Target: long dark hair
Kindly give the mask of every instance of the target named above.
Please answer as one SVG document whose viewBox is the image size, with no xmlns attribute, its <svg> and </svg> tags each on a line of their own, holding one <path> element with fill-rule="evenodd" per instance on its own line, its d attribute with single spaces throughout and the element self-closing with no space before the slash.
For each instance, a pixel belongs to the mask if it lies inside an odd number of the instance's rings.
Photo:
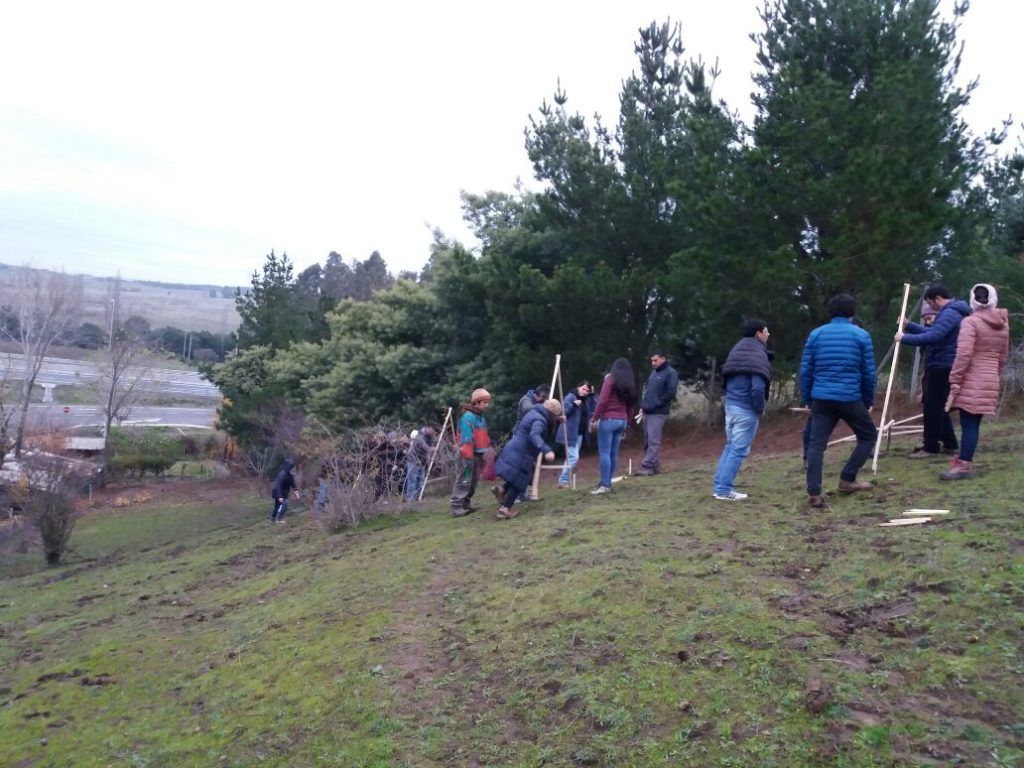
<svg viewBox="0 0 1024 768">
<path fill-rule="evenodd" d="M 620 398 L 628 404 L 632 404 L 636 399 L 637 390 L 636 383 L 636 378 L 632 366 L 626 358 L 620 357 L 614 361 L 611 367 L 610 374 L 612 377 L 614 387 Z"/>
</svg>

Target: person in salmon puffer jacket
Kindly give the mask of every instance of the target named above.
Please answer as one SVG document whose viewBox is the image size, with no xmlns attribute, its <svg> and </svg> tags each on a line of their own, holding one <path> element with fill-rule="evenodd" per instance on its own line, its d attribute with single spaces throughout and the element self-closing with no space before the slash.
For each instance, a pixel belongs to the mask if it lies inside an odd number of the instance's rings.
<svg viewBox="0 0 1024 768">
<path fill-rule="evenodd" d="M 995 415 L 998 405 L 1002 371 L 1009 354 L 1009 320 L 1007 309 L 997 308 L 997 291 L 991 284 L 976 284 L 972 289 L 970 299 L 972 314 L 961 322 L 955 359 L 949 375 L 950 393 L 946 410 L 959 409 L 961 430 L 960 453 L 952 460 L 948 470 L 940 474 L 941 480 L 960 480 L 974 477 L 973 456 L 978 443 L 981 421 L 984 415 Z"/>
</svg>

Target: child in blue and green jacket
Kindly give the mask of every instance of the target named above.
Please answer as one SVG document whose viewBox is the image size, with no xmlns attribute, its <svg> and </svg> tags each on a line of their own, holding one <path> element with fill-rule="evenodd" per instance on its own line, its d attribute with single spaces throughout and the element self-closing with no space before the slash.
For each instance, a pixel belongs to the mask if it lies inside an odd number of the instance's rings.
<svg viewBox="0 0 1024 768">
<path fill-rule="evenodd" d="M 483 413 L 490 404 L 491 397 L 488 391 L 481 387 L 473 391 L 470 403 L 463 406 L 458 428 L 459 440 L 458 446 L 461 460 L 461 465 L 457 471 L 451 497 L 451 508 L 453 517 L 460 517 L 477 510 L 471 503 L 483 465 L 485 455 L 490 447 L 490 440 L 486 422 Z"/>
</svg>

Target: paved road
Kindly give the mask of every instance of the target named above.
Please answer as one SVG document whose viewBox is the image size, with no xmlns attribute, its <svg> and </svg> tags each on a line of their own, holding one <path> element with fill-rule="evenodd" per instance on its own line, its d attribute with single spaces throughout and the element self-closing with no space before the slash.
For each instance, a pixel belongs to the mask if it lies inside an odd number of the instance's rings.
<svg viewBox="0 0 1024 768">
<path fill-rule="evenodd" d="M 62 404 L 34 404 L 30 406 L 28 419 L 32 429 L 45 431 L 53 429 L 64 431 L 72 427 L 87 425 L 98 425 L 103 423 L 103 414 L 100 406 L 78 405 L 68 405 L 69 412 L 65 415 Z M 140 406 L 132 410 L 128 421 L 144 422 L 155 425 L 169 425 L 213 428 L 216 417 L 216 408 L 158 407 Z"/>
<path fill-rule="evenodd" d="M 215 385 L 203 379 L 197 371 L 159 368 L 144 368 L 139 386 L 146 391 L 220 400 L 222 394 Z M 99 376 L 98 366 L 93 362 L 58 358 L 45 358 L 36 380 L 36 384 L 73 385 L 82 385 L 94 382 Z M 21 378 L 23 373 L 23 355 L 5 355 L 0 358 L 0 377 L 5 373 L 12 379 Z M 132 377 L 138 375 L 138 369 L 129 369 L 127 376 Z"/>
</svg>

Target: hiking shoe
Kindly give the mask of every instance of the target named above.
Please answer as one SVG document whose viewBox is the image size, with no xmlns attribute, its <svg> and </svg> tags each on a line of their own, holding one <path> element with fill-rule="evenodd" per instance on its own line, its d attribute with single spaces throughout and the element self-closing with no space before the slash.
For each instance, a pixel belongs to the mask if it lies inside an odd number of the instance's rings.
<svg viewBox="0 0 1024 768">
<path fill-rule="evenodd" d="M 717 493 L 713 494 L 713 497 L 718 500 L 740 501 L 748 498 L 748 494 L 735 491 L 729 491 L 724 493 Z"/>
<path fill-rule="evenodd" d="M 870 482 L 864 481 L 859 481 L 855 480 L 851 481 L 840 479 L 838 486 L 838 491 L 844 493 L 852 493 L 862 491 L 871 490 L 873 487 Z"/>
<path fill-rule="evenodd" d="M 559 482 L 557 487 L 559 488 L 557 489 L 569 489 L 570 485 L 567 483 L 563 483 Z"/>
<path fill-rule="evenodd" d="M 453 508 L 451 513 L 453 517 L 460 517 L 465 516 L 474 512 L 478 510 L 478 507 L 470 506 L 459 508 Z"/>
<path fill-rule="evenodd" d="M 975 476 L 972 462 L 965 462 L 956 457 L 951 463 L 950 468 L 946 471 L 940 473 L 939 478 L 947 481 L 970 479 Z"/>
<path fill-rule="evenodd" d="M 811 495 L 808 499 L 808 504 L 811 508 L 818 509 L 827 509 L 829 506 L 827 500 L 823 495 Z"/>
<path fill-rule="evenodd" d="M 914 459 L 927 459 L 936 458 L 942 455 L 938 452 L 926 451 L 922 446 L 907 455 L 907 458 Z"/>
<path fill-rule="evenodd" d="M 519 511 L 512 508 L 501 506 L 496 514 L 496 518 L 500 520 L 507 520 L 512 519 L 518 516 Z"/>
<path fill-rule="evenodd" d="M 646 467 L 641 467 L 636 474 L 636 476 L 643 477 L 648 477 L 656 475 L 657 471 L 653 469 Z"/>
<path fill-rule="evenodd" d="M 611 488 L 604 486 L 599 486 L 590 492 L 591 495 L 600 495 L 607 494 L 611 493 Z"/>
</svg>

